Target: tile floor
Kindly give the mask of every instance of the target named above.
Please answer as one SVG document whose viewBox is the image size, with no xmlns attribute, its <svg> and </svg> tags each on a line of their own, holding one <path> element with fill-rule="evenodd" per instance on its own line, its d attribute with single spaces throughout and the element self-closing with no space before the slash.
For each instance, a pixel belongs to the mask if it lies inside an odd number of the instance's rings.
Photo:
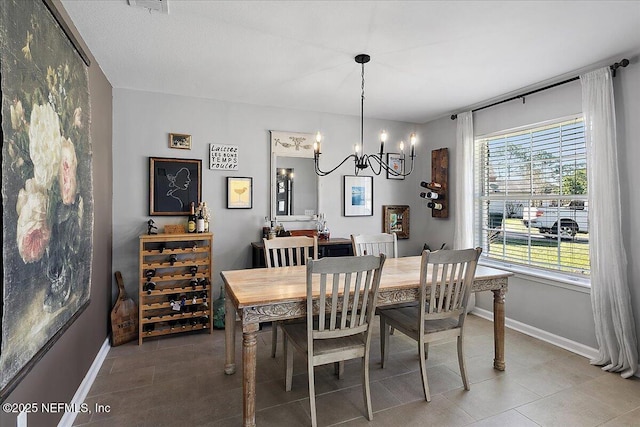
<svg viewBox="0 0 640 427">
<path fill-rule="evenodd" d="M 510 426 L 608 426 L 640 426 L 640 379 L 626 380 L 590 365 L 587 359 L 562 349 L 511 330 L 506 331 L 506 372 L 493 370 L 493 327 L 490 321 L 469 315 L 465 350 L 471 391 L 464 391 L 457 364 L 455 340 L 430 346 L 428 372 L 432 401 L 427 404 L 423 396 L 415 343 L 399 333 L 392 336 L 390 360 L 387 369 L 380 368 L 378 321 L 373 339 L 370 369 L 374 419 L 370 422 L 366 419 L 361 386 L 359 361 L 346 362 L 344 379 L 334 377 L 332 365 L 315 369 L 319 426 Z M 214 330 L 212 335 L 207 333 L 183 334 L 147 340 L 140 346 L 133 342 L 111 349 L 86 399 L 91 408 L 96 403 L 110 406 L 110 413 L 78 414 L 74 426 L 242 426 L 242 372 L 229 376 L 224 374 L 224 331 Z M 281 343 L 276 359 L 270 358 L 271 330 L 268 325 L 259 333 L 258 351 L 256 419 L 258 426 L 310 426 L 307 374 L 302 357 L 296 357 L 292 392 L 284 392 L 284 373 Z M 241 333 L 237 338 L 236 357 L 241 370 Z"/>
</svg>

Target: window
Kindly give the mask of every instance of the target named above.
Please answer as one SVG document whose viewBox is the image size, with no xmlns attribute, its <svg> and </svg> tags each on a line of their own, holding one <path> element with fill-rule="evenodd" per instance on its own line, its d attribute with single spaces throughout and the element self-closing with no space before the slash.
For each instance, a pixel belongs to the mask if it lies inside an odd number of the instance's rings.
<svg viewBox="0 0 640 427">
<path fill-rule="evenodd" d="M 583 118 L 580 116 L 475 138 L 475 217 L 476 243 L 483 248 L 483 258 L 504 263 L 515 264 L 589 277 L 589 249 L 586 149 Z"/>
</svg>

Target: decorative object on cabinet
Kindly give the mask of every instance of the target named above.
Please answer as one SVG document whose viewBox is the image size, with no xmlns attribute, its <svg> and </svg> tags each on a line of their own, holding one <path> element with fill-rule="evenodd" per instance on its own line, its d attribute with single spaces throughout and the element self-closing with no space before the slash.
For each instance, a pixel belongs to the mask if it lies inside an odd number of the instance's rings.
<svg viewBox="0 0 640 427">
<path fill-rule="evenodd" d="M 213 265 L 212 260 L 212 245 L 213 237 L 211 233 L 140 235 L 139 266 L 139 329 L 138 340 L 141 345 L 144 338 L 204 329 L 211 329 L 211 320 L 213 320 L 211 278 Z"/>
<path fill-rule="evenodd" d="M 148 235 L 155 234 L 157 234 L 157 226 L 154 225 L 155 223 L 153 219 L 149 219 L 147 222 L 148 231 L 147 232 Z"/>
<path fill-rule="evenodd" d="M 189 215 L 191 202 L 199 203 L 201 199 L 201 159 L 185 159 L 149 157 L 149 215 L 162 215 L 166 216 Z"/>
<path fill-rule="evenodd" d="M 91 116 L 88 69 L 83 61 L 86 56 L 64 23 L 51 1 L 2 1 L 0 8 L 0 65 L 2 104 L 0 138 L 2 142 L 2 225 L 3 236 L 2 285 L 0 291 L 0 403 L 5 399 L 75 321 L 89 304 L 92 274 L 94 198 L 92 165 Z"/>
<path fill-rule="evenodd" d="M 410 235 L 410 207 L 407 205 L 383 205 L 383 232 L 390 234 L 395 233 L 398 239 L 409 239 Z"/>
<path fill-rule="evenodd" d="M 361 64 L 361 100 L 360 143 L 354 146 L 354 154 L 351 154 L 346 157 L 332 169 L 324 171 L 320 169 L 319 162 L 321 151 L 321 146 L 322 136 L 319 131 L 316 135 L 316 141 L 313 146 L 314 154 L 314 165 L 315 173 L 319 176 L 325 176 L 330 174 L 336 170 L 350 159 L 354 159 L 354 174 L 357 176 L 359 172 L 370 167 L 372 173 L 379 176 L 383 170 L 394 175 L 399 175 L 408 176 L 413 170 L 414 166 L 416 137 L 415 133 L 411 133 L 409 138 L 410 144 L 410 157 L 411 161 L 410 170 L 405 173 L 404 168 L 401 173 L 393 169 L 389 164 L 384 161 L 384 145 L 388 136 L 384 129 L 380 135 L 380 152 L 373 154 L 366 154 L 364 148 L 364 98 L 365 100 L 364 87 L 365 83 L 364 76 L 364 64 L 370 62 L 370 56 L 366 54 L 360 54 L 354 57 L 356 63 Z M 404 159 L 404 141 L 400 141 L 399 146 L 401 153 L 402 159 Z M 373 166 L 377 165 L 377 169 Z"/>
<path fill-rule="evenodd" d="M 138 336 L 139 332 L 138 315 L 138 308 L 136 304 L 127 294 L 124 287 L 122 276 L 120 271 L 116 271 L 114 274 L 119 291 L 118 298 L 111 312 L 111 323 L 112 333 L 111 346 L 117 346 L 135 340 Z"/>
<path fill-rule="evenodd" d="M 184 233 L 186 232 L 185 227 L 183 224 L 172 224 L 168 225 L 164 225 L 164 233 L 169 234 L 177 234 Z"/>
<path fill-rule="evenodd" d="M 344 176 L 344 181 L 343 208 L 344 216 L 373 216 L 373 176 Z"/>
<path fill-rule="evenodd" d="M 192 140 L 191 135 L 186 134 L 182 134 L 170 133 L 169 136 L 169 147 L 177 149 L 184 149 L 191 150 L 191 142 Z"/>
<path fill-rule="evenodd" d="M 403 180 L 405 179 L 404 170 L 404 159 L 403 155 L 396 153 L 387 153 L 387 163 L 390 170 L 387 170 L 387 179 Z"/>
<path fill-rule="evenodd" d="M 252 177 L 227 177 L 227 209 L 252 209 L 253 196 L 252 194 L 253 188 L 252 181 Z"/>
<path fill-rule="evenodd" d="M 209 169 L 216 170 L 238 170 L 239 164 L 239 147 L 235 145 L 210 144 L 209 149 L 210 154 L 209 159 Z"/>
<path fill-rule="evenodd" d="M 426 189 L 420 193 L 420 197 L 427 199 L 427 207 L 432 210 L 432 217 L 439 218 L 448 218 L 448 171 L 449 161 L 447 148 L 443 148 L 432 151 L 432 181 L 428 182 L 422 181 L 420 185 Z"/>
</svg>

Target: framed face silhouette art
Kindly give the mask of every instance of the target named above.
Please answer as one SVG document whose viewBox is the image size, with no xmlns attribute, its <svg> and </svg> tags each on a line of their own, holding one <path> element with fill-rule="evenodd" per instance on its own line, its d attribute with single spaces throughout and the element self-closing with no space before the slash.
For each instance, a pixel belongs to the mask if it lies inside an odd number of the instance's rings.
<svg viewBox="0 0 640 427">
<path fill-rule="evenodd" d="M 189 215 L 191 201 L 197 206 L 201 199 L 201 159 L 182 159 L 150 157 L 149 169 L 150 173 L 149 215 L 163 215 L 168 216 Z"/>
</svg>

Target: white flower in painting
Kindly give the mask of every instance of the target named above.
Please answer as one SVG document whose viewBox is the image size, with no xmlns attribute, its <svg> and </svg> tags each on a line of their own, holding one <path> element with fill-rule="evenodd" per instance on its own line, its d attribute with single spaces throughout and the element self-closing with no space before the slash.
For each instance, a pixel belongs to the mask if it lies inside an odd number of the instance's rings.
<svg viewBox="0 0 640 427">
<path fill-rule="evenodd" d="M 20 255 L 25 263 L 31 263 L 41 259 L 49 243 L 51 236 L 51 231 L 47 221 L 47 197 L 39 188 L 32 178 L 25 182 L 25 188 L 20 190 L 16 207 L 18 212 L 17 231 L 17 244 Z"/>
<path fill-rule="evenodd" d="M 77 128 L 83 128 L 82 117 L 82 109 L 83 108 L 79 107 L 74 110 L 74 115 L 73 126 Z"/>
<path fill-rule="evenodd" d="M 12 128 L 15 130 L 21 129 L 20 128 L 24 122 L 24 110 L 21 101 L 17 100 L 14 104 L 10 106 L 10 112 Z"/>
<path fill-rule="evenodd" d="M 62 200 L 65 205 L 69 205 L 75 203 L 75 198 L 77 186 L 76 172 L 77 168 L 77 158 L 72 140 L 62 137 L 61 143 L 58 182 L 60 187 L 60 192 Z"/>
<path fill-rule="evenodd" d="M 46 190 L 50 189 L 54 179 L 58 176 L 59 168 L 61 145 L 61 136 L 59 119 L 53 107 L 49 104 L 34 106 L 31 114 L 29 134 L 29 146 L 30 156 L 34 166 L 34 177 L 37 184 Z"/>
</svg>

